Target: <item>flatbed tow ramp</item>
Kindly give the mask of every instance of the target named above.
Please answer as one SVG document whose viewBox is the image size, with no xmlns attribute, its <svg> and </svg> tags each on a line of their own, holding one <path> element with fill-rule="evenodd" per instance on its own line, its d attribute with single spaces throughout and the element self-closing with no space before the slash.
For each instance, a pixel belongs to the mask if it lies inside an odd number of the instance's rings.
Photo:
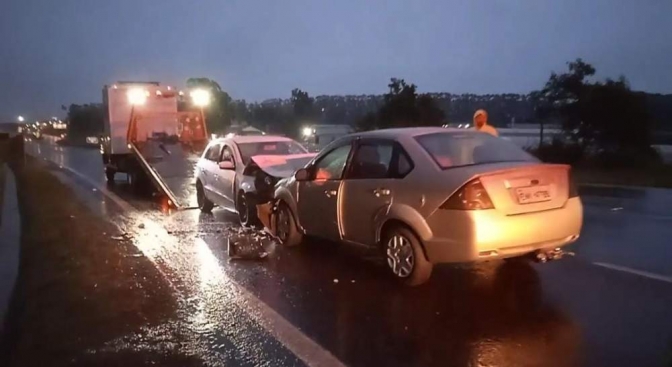
<svg viewBox="0 0 672 367">
<path fill-rule="evenodd" d="M 208 143 L 207 133 L 202 114 L 198 112 L 179 112 L 173 115 L 161 116 L 161 124 L 156 124 L 157 116 L 151 116 L 153 130 L 148 134 L 138 134 L 142 130 L 143 120 L 148 120 L 148 116 L 133 113 L 129 124 L 127 138 L 129 151 L 135 156 L 140 167 L 150 180 L 157 191 L 165 196 L 167 207 L 173 209 L 185 209 L 196 208 L 195 166 L 203 150 Z M 166 128 L 157 132 L 157 126 Z"/>
</svg>

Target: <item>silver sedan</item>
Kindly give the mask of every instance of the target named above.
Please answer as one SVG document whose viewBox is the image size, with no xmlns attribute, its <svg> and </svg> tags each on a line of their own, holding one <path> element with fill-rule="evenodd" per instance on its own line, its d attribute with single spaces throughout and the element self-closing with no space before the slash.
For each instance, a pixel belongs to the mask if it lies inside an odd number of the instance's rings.
<svg viewBox="0 0 672 367">
<path fill-rule="evenodd" d="M 386 257 L 390 272 L 397 278 L 410 285 L 422 284 L 430 277 L 433 264 L 475 262 L 532 255 L 540 259 L 551 259 L 561 252 L 561 247 L 576 241 L 581 231 L 583 213 L 582 204 L 571 178 L 569 166 L 543 163 L 508 141 L 475 131 L 439 128 L 405 128 L 383 130 L 351 135 L 330 144 L 305 167 L 277 185 L 275 196 L 278 204 L 273 226 L 281 241 L 288 246 L 298 245 L 305 234 L 332 240 L 379 247 Z"/>
</svg>

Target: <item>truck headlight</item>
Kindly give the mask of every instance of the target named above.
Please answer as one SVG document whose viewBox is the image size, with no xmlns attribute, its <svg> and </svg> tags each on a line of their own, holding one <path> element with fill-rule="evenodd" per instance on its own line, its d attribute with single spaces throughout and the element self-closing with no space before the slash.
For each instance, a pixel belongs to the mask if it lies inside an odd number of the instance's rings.
<svg viewBox="0 0 672 367">
<path fill-rule="evenodd" d="M 127 96 L 128 100 L 131 105 L 144 105 L 146 102 L 149 93 L 147 90 L 140 88 L 132 88 L 127 91 Z"/>
</svg>

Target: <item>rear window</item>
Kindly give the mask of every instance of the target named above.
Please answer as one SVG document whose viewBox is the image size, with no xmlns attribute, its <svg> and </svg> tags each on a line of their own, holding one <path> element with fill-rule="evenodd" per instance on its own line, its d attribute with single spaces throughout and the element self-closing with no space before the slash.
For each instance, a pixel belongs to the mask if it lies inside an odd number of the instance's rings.
<svg viewBox="0 0 672 367">
<path fill-rule="evenodd" d="M 287 155 L 308 153 L 307 150 L 299 144 L 293 141 L 270 141 L 266 142 L 240 143 L 238 145 L 243 163 L 247 165 L 252 156 L 261 155 Z"/>
<path fill-rule="evenodd" d="M 511 142 L 484 133 L 466 132 L 443 132 L 424 135 L 415 137 L 416 141 L 424 148 L 438 165 L 443 169 L 463 166 L 502 162 L 513 162 L 522 161 L 537 162 L 538 160 Z"/>
</svg>

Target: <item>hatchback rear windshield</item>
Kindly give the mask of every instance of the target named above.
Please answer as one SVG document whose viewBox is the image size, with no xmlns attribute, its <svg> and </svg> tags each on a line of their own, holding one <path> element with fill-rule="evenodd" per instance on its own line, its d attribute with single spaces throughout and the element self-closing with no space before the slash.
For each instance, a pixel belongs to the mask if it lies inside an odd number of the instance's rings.
<svg viewBox="0 0 672 367">
<path fill-rule="evenodd" d="M 537 162 L 537 159 L 514 144 L 504 139 L 495 137 L 489 134 L 472 132 L 443 132 L 423 135 L 415 137 L 416 141 L 422 146 L 442 169 L 471 165 L 502 162 L 511 162 L 522 161 Z"/>
<path fill-rule="evenodd" d="M 245 165 L 248 164 L 251 157 L 257 155 L 287 155 L 307 153 L 307 150 L 302 146 L 296 142 L 289 140 L 291 141 L 273 141 L 263 142 L 241 143 L 237 144 L 240 150 L 242 160 Z"/>
</svg>

